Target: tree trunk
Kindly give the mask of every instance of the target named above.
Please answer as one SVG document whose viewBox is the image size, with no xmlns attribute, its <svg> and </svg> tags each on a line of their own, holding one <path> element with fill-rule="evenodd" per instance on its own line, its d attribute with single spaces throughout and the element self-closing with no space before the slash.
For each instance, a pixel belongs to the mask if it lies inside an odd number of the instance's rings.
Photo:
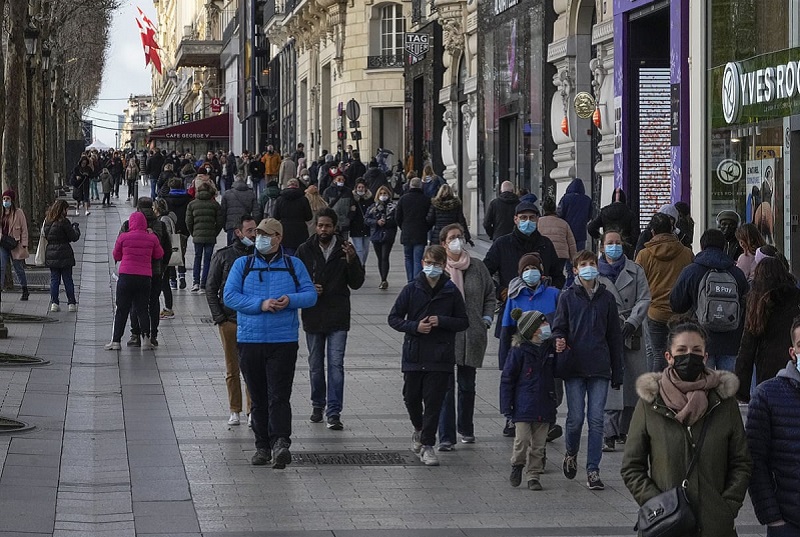
<svg viewBox="0 0 800 537">
<path fill-rule="evenodd" d="M 31 103 L 33 107 L 32 114 L 32 123 L 33 127 L 31 153 L 32 158 L 30 161 L 32 166 L 31 175 L 32 180 L 28 185 L 28 189 L 26 193 L 29 197 L 29 219 L 34 223 L 41 223 L 39 216 L 43 210 L 42 203 L 50 199 L 50 194 L 46 189 L 46 171 L 44 166 L 46 154 L 45 138 L 44 87 L 46 77 L 42 69 L 38 68 L 35 72 L 33 78 Z"/>
<path fill-rule="evenodd" d="M 6 100 L 4 114 L 4 123 L 2 157 L 3 155 L 2 171 L 3 189 L 9 186 L 16 187 L 18 183 L 20 158 L 19 152 L 20 142 L 20 133 L 24 132 L 22 122 L 26 120 L 25 114 L 19 114 L 25 108 L 22 99 L 22 92 L 25 79 L 25 49 L 23 33 L 26 21 L 27 11 L 27 2 L 18 1 L 9 3 L 9 21 L 10 31 L 8 39 L 5 79 Z"/>
<path fill-rule="evenodd" d="M 5 130 L 6 95 L 4 90 L 0 89 L 0 170 L 2 170 L 3 152 L 2 134 Z M 0 88 L 5 88 L 5 47 L 0 46 Z M 0 13 L 5 17 L 6 5 L 6 0 L 0 0 Z"/>
</svg>

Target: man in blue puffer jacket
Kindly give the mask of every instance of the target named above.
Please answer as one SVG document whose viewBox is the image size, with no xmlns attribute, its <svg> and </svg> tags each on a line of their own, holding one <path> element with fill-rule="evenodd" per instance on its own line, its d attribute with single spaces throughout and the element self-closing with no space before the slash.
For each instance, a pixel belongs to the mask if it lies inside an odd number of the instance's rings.
<svg viewBox="0 0 800 537">
<path fill-rule="evenodd" d="M 791 332 L 792 346 L 789 350 L 790 360 L 777 376 L 760 384 L 750 402 L 746 428 L 748 443 L 753 463 L 753 471 L 749 491 L 756 515 L 760 523 L 767 525 L 767 537 L 800 537 L 800 514 L 797 509 L 800 504 L 800 475 L 798 457 L 800 450 L 800 366 L 797 359 L 800 354 L 800 317 L 796 317 L 792 325 Z"/>
<path fill-rule="evenodd" d="M 272 218 L 262 220 L 256 229 L 255 254 L 237 259 L 232 265 L 224 289 L 224 304 L 237 312 L 237 340 L 239 348 L 240 368 L 251 397 L 252 426 L 255 436 L 256 452 L 250 461 L 254 465 L 265 465 L 273 459 L 273 468 L 281 469 L 291 462 L 290 443 L 292 413 L 290 400 L 297 357 L 299 323 L 297 309 L 313 307 L 317 300 L 317 292 L 302 261 L 297 258 L 285 255 L 281 246 L 283 228 L 280 222 Z"/>
</svg>

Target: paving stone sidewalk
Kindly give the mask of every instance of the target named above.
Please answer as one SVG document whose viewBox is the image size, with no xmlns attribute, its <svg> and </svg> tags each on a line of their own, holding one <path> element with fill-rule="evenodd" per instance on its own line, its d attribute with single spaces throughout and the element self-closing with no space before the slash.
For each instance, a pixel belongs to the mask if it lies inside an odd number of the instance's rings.
<svg viewBox="0 0 800 537">
<path fill-rule="evenodd" d="M 458 445 L 453 453 L 439 453 L 441 467 L 428 468 L 415 461 L 410 451 L 410 426 L 402 400 L 400 364 L 401 335 L 387 327 L 386 315 L 405 280 L 401 245 L 394 246 L 389 291 L 379 290 L 374 251 L 369 255 L 366 285 L 353 295 L 353 327 L 348 338 L 343 432 L 308 422 L 310 411 L 307 354 L 303 332 L 293 395 L 293 453 L 300 459 L 282 471 L 248 464 L 254 448 L 252 434 L 246 425 L 229 426 L 222 349 L 204 297 L 185 290 L 175 292 L 175 319 L 161 321 L 158 349 L 148 352 L 124 347 L 119 353 L 103 350 L 112 328 L 114 280 L 110 251 L 119 228 L 131 209 L 121 204 L 77 218 L 85 234 L 75 246 L 78 263 L 75 273 L 80 305 L 78 313 L 47 313 L 48 295 L 36 292 L 26 304 L 13 292 L 3 292 L 3 312 L 54 316 L 57 324 L 9 324 L 10 339 L 0 342 L 0 351 L 35 355 L 51 361 L 46 367 L 0 368 L 0 413 L 36 424 L 34 431 L 0 437 L 0 536 L 117 536 L 248 537 L 258 536 L 321 537 L 534 536 L 633 535 L 636 507 L 618 475 L 622 452 L 604 453 L 602 470 L 606 491 L 590 492 L 580 478 L 569 482 L 562 476 L 563 438 L 549 445 L 542 493 L 508 485 L 511 440 L 499 435 L 503 422 L 497 407 L 498 383 L 496 341 L 491 336 L 485 367 L 477 372 L 476 444 Z M 740 535 L 764 535 L 747 500 L 738 520 Z M 368 452 L 380 454 L 382 465 L 332 464 Z M 579 466 L 585 464 L 585 432 Z M 561 406 L 558 420 L 563 424 L 566 408 Z M 485 252 L 484 242 L 474 250 Z"/>
</svg>

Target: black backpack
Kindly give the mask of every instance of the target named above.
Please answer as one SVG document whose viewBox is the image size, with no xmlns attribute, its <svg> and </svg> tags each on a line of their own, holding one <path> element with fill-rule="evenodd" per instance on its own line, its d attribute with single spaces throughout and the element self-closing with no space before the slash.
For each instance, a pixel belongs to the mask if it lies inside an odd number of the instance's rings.
<svg viewBox="0 0 800 537">
<path fill-rule="evenodd" d="M 700 283 L 696 314 L 699 323 L 710 332 L 728 332 L 738 329 L 741 318 L 741 306 L 737 281 L 729 271 L 710 269 L 703 277 Z"/>
</svg>

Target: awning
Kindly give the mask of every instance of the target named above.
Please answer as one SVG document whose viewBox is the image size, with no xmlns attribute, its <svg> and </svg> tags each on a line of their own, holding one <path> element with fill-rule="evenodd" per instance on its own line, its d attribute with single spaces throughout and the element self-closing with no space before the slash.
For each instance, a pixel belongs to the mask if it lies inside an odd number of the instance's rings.
<svg viewBox="0 0 800 537">
<path fill-rule="evenodd" d="M 229 140 L 229 114 L 226 113 L 206 118 L 151 131 L 149 134 L 149 139 L 185 140 Z"/>
</svg>

